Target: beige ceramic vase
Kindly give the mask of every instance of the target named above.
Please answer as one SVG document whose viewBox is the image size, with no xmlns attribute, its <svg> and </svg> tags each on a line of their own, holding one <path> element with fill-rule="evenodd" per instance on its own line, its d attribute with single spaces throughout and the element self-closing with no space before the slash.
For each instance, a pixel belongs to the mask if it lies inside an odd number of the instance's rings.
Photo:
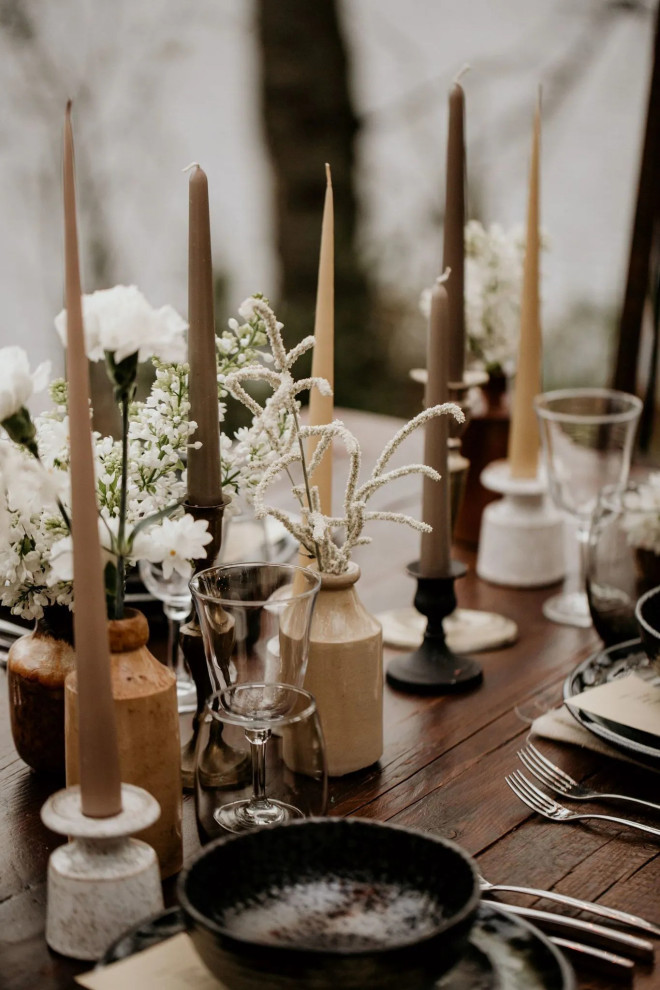
<svg viewBox="0 0 660 990">
<path fill-rule="evenodd" d="M 156 823 L 135 836 L 153 846 L 159 858 L 161 875 L 164 879 L 179 871 L 182 865 L 182 798 L 179 727 L 175 674 L 159 662 L 147 648 L 149 629 L 145 616 L 139 611 L 127 609 L 125 619 L 109 621 L 109 639 L 111 654 L 111 677 L 117 724 L 121 777 L 123 782 L 140 786 L 153 795 L 160 804 L 161 814 Z M 65 721 L 67 785 L 79 782 L 78 750 L 77 683 L 75 671 L 67 678 L 65 688 Z"/>
<path fill-rule="evenodd" d="M 321 574 L 322 582 L 313 614 L 308 663 L 304 686 L 315 697 L 325 740 L 329 776 L 341 776 L 371 765 L 381 757 L 383 749 L 383 677 L 381 624 L 364 608 L 357 594 L 355 585 L 360 575 L 360 568 L 351 562 L 347 572 L 341 575 Z"/>
<path fill-rule="evenodd" d="M 64 775 L 65 769 L 64 724 L 64 681 L 75 665 L 75 656 L 72 644 L 72 614 L 65 606 L 50 606 L 45 609 L 43 617 L 38 620 L 34 630 L 16 640 L 10 647 L 7 666 L 10 717 L 13 738 L 19 756 L 35 771 Z"/>
</svg>

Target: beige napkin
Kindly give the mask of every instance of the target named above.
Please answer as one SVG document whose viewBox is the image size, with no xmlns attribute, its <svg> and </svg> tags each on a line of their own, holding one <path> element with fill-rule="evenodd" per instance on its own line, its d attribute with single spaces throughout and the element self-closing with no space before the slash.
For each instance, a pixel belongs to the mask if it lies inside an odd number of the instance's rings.
<svg viewBox="0 0 660 990">
<path fill-rule="evenodd" d="M 600 738 L 583 727 L 575 720 L 564 705 L 558 708 L 550 710 L 534 720 L 531 727 L 531 734 L 535 736 L 582 747 L 616 759 L 632 763 L 659 772 L 647 764 L 637 760 L 617 748 L 610 745 Z"/>
</svg>

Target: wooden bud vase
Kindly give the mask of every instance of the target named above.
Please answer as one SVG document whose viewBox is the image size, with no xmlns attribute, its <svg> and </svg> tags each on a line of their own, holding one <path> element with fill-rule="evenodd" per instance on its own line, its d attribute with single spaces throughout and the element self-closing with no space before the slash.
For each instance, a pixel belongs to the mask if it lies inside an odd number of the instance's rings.
<svg viewBox="0 0 660 990">
<path fill-rule="evenodd" d="M 64 722 L 65 700 L 64 681 L 76 665 L 73 644 L 72 614 L 66 606 L 46 606 L 42 619 L 37 620 L 34 630 L 16 640 L 9 649 L 7 667 L 10 716 L 13 739 L 19 756 L 35 771 L 63 775 L 65 771 Z"/>
<path fill-rule="evenodd" d="M 147 647 L 149 628 L 145 616 L 137 610 L 127 609 L 123 619 L 109 621 L 109 641 L 111 653 L 111 676 L 116 718 L 122 782 L 139 786 L 148 791 L 160 803 L 161 815 L 154 824 L 136 835 L 154 848 L 158 856 L 162 879 L 175 874 L 182 867 L 182 790 L 180 764 L 180 743 L 175 674 L 155 658 Z M 78 720 L 78 697 L 75 671 L 67 678 L 65 688 L 65 725 L 67 786 L 79 783 Z"/>
<path fill-rule="evenodd" d="M 380 623 L 365 609 L 358 596 L 355 585 L 360 575 L 360 568 L 352 562 L 344 575 L 321 574 L 321 583 L 312 620 L 308 663 L 304 686 L 315 697 L 325 740 L 329 776 L 340 776 L 373 765 L 383 753 L 383 688 L 382 629 Z"/>
</svg>

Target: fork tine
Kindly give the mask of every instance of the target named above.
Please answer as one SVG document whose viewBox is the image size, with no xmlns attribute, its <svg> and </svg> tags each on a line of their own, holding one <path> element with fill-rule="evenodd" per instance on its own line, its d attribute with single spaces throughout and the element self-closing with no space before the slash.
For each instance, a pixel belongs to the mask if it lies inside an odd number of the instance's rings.
<svg viewBox="0 0 660 990">
<path fill-rule="evenodd" d="M 563 792 L 566 788 L 561 778 L 552 775 L 546 770 L 545 766 L 536 759 L 533 753 L 526 749 L 522 749 L 517 755 L 526 768 L 538 779 L 552 789 L 559 790 Z"/>
<path fill-rule="evenodd" d="M 537 809 L 542 808 L 546 808 L 548 813 L 555 811 L 559 806 L 547 795 L 528 780 L 521 772 L 516 770 L 512 774 L 516 779 L 520 787 L 527 793 Z"/>
<path fill-rule="evenodd" d="M 505 777 L 505 781 L 509 787 L 520 801 L 533 812 L 546 816 L 546 813 L 539 808 L 534 800 L 522 788 L 517 778 L 512 774 Z"/>
<path fill-rule="evenodd" d="M 532 751 L 540 762 L 545 766 L 547 770 L 555 774 L 569 787 L 573 786 L 577 783 L 571 776 L 553 763 L 536 748 L 528 738 L 527 743 L 527 748 Z"/>
</svg>

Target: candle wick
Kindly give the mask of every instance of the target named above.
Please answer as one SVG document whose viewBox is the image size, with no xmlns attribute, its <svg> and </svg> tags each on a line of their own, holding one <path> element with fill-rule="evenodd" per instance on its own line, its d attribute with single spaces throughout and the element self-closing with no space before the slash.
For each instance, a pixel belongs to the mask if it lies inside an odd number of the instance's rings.
<svg viewBox="0 0 660 990">
<path fill-rule="evenodd" d="M 542 105 L 542 84 L 540 83 L 538 84 L 537 99 L 537 113 L 540 116 Z"/>
<path fill-rule="evenodd" d="M 70 116 L 72 107 L 72 100 L 68 98 L 66 105 L 66 113 L 69 117 Z"/>
<path fill-rule="evenodd" d="M 325 168 L 327 183 L 328 187 L 332 187 L 332 183 L 331 172 L 330 164 L 326 162 L 325 164 Z"/>
<path fill-rule="evenodd" d="M 465 63 L 459 71 L 454 78 L 453 83 L 458 84 L 463 76 L 471 69 L 471 65 L 469 63 Z"/>
<path fill-rule="evenodd" d="M 437 285 L 441 285 L 447 282 L 451 273 L 451 267 L 447 267 L 441 275 L 437 277 L 436 282 Z"/>
<path fill-rule="evenodd" d="M 183 173 L 187 172 L 194 168 L 201 168 L 201 167 L 198 162 L 192 162 L 184 168 L 182 170 Z"/>
</svg>

